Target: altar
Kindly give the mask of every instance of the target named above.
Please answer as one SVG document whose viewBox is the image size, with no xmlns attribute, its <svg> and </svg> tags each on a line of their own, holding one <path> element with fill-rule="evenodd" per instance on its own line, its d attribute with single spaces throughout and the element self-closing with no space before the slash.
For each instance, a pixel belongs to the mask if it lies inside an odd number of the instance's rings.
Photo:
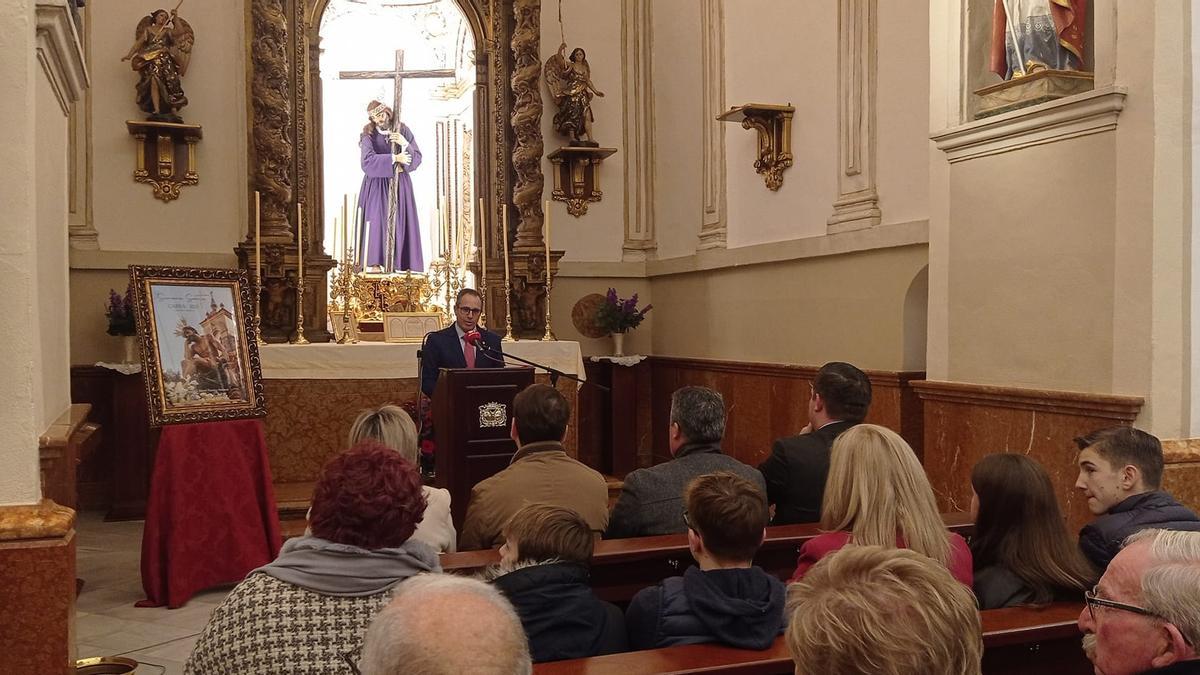
<svg viewBox="0 0 1200 675">
<path fill-rule="evenodd" d="M 419 387 L 417 356 L 418 344 L 360 342 L 352 345 L 327 342 L 306 345 L 272 344 L 259 347 L 268 412 L 265 421 L 266 440 L 274 484 L 283 495 L 305 490 L 289 490 L 287 486 L 311 484 L 328 458 L 345 448 L 351 423 L 362 409 L 387 403 L 402 404 L 415 401 Z M 504 352 L 548 366 L 582 379 L 585 374 L 579 343 L 571 341 L 543 341 L 526 340 L 502 343 Z M 564 446 L 572 457 L 577 453 L 578 385 L 563 377 L 556 385 L 571 404 L 571 420 Z M 549 373 L 538 368 L 534 380 L 549 383 Z M 522 365 L 510 359 L 509 365 Z"/>
</svg>

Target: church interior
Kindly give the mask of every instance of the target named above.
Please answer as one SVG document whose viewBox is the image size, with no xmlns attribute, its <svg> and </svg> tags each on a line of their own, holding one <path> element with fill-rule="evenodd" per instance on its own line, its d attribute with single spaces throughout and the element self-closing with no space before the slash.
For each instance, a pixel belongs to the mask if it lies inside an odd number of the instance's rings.
<svg viewBox="0 0 1200 675">
<path fill-rule="evenodd" d="M 14 319 L 0 378 L 14 387 L 0 415 L 0 635 L 14 672 L 73 673 L 76 659 L 121 655 L 143 663 L 137 673 L 181 673 L 192 644 L 229 587 L 199 591 L 183 608 L 140 607 L 149 541 L 142 527 L 172 430 L 153 409 L 170 403 L 141 371 L 151 349 L 176 338 L 138 321 L 139 336 L 113 335 L 110 289 L 122 300 L 133 267 L 185 279 L 189 268 L 232 270 L 230 304 L 206 293 L 194 326 L 237 342 L 223 318 L 259 329 L 237 379 L 261 406 L 262 479 L 284 539 L 303 533 L 314 481 L 364 407 L 417 399 L 420 337 L 392 341 L 392 314 L 450 327 L 457 290 L 481 289 L 484 326 L 504 337 L 504 352 L 552 366 L 567 377 L 536 374 L 571 402 L 567 452 L 606 477 L 615 496 L 627 472 L 667 461 L 672 392 L 692 384 L 721 392 L 729 415 L 722 451 L 752 467 L 768 459 L 773 441 L 805 426 L 810 386 L 823 363 L 848 361 L 869 375 L 874 397 L 866 421 L 894 430 L 916 451 L 944 515 L 969 510 L 971 466 L 991 453 L 1022 453 L 1045 467 L 1072 534 L 1092 518 L 1076 481 L 1076 437 L 1107 426 L 1135 426 L 1163 440 L 1163 489 L 1192 509 L 1200 508 L 1200 242 L 1195 170 L 1200 13 L 1186 0 L 1084 2 L 1077 67 L 1003 75 L 994 72 L 993 0 L 197 0 L 170 7 L 146 0 L 9 0 L 0 4 L 0 148 L 0 309 Z M 390 180 L 408 185 L 373 205 L 353 141 L 384 107 L 411 131 Z M 593 320 L 609 289 L 647 311 L 637 328 L 611 335 Z M 157 10 L 170 17 L 170 68 L 181 92 L 137 70 L 158 38 Z M 392 222 L 399 201 L 410 228 L 371 226 L 373 212 Z M 189 525 L 179 516 L 155 536 Z"/>
</svg>

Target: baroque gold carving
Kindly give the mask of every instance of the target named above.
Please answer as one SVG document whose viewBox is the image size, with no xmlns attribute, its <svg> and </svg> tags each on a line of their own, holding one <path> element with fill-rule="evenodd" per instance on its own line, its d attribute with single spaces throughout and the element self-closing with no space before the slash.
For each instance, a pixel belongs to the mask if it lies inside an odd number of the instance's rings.
<svg viewBox="0 0 1200 675">
<path fill-rule="evenodd" d="M 741 122 L 743 128 L 757 130 L 758 149 L 754 166 L 757 173 L 763 176 L 767 188 L 773 191 L 779 190 L 783 182 L 783 171 L 792 166 L 793 158 L 790 148 L 791 134 L 791 123 L 795 108 L 789 105 L 747 104 L 740 106 L 736 106 L 716 118 L 722 121 L 733 122 Z"/>
<path fill-rule="evenodd" d="M 40 504 L 34 505 L 8 506 L 0 507 L 0 541 L 9 541 L 27 539 L 41 539 L 61 537 L 65 536 L 73 529 L 75 521 L 75 511 L 60 505 L 49 499 L 43 499 Z"/>
<path fill-rule="evenodd" d="M 288 59 L 288 23 L 283 0 L 252 0 L 251 10 L 252 24 L 251 58 L 253 69 L 251 99 L 253 112 L 252 131 L 254 150 L 254 187 L 262 194 L 262 233 L 264 237 L 289 237 L 288 216 L 292 208 L 292 185 L 293 145 L 289 136 L 293 110 L 290 91 L 291 75 Z"/>
<path fill-rule="evenodd" d="M 541 168 L 543 149 L 540 124 L 542 113 L 542 99 L 539 86 L 541 73 L 540 48 L 540 22 L 541 0 L 516 0 L 513 6 L 515 25 L 511 45 L 513 57 L 512 91 L 513 99 L 512 121 L 514 144 L 512 161 L 515 178 L 512 201 L 519 214 L 514 248 L 541 247 L 543 215 L 541 201 L 544 178 Z"/>
</svg>

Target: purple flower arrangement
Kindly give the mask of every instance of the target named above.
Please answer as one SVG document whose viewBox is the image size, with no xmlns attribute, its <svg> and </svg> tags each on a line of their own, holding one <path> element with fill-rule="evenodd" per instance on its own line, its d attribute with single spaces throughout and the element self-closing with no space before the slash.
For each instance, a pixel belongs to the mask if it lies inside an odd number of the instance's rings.
<svg viewBox="0 0 1200 675">
<path fill-rule="evenodd" d="M 606 302 L 597 310 L 596 323 L 598 327 L 611 333 L 624 333 L 637 327 L 643 320 L 646 314 L 652 309 L 652 305 L 647 305 L 641 309 L 637 309 L 638 294 L 634 293 L 630 298 L 626 299 L 619 298 L 614 288 L 609 288 L 606 297 Z"/>
<path fill-rule="evenodd" d="M 108 320 L 107 334 L 115 336 L 129 336 L 136 335 L 136 327 L 133 306 L 133 290 L 131 285 L 123 296 L 110 288 L 110 294 L 105 309 L 105 314 Z"/>
</svg>

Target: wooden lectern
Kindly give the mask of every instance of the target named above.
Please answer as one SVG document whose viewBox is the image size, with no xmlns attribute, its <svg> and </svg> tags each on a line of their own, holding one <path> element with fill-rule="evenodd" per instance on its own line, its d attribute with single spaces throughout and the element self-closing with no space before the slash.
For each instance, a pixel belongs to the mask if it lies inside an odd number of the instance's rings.
<svg viewBox="0 0 1200 675">
<path fill-rule="evenodd" d="M 517 447 L 510 437 L 512 402 L 515 395 L 534 382 L 533 368 L 524 367 L 469 369 L 443 369 L 439 376 L 433 398 L 433 417 L 437 449 L 435 460 L 437 486 L 448 489 L 451 495 L 451 512 L 456 529 L 460 532 L 473 486 L 507 467 Z"/>
</svg>

